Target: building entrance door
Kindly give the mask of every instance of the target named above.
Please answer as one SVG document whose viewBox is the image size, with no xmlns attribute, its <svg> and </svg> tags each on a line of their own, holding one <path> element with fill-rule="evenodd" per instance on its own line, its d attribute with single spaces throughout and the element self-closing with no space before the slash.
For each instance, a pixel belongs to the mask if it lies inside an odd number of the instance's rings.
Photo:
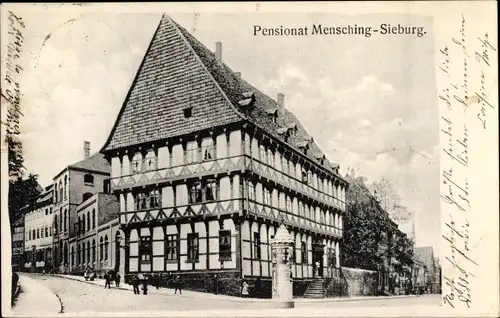
<svg viewBox="0 0 500 318">
<path fill-rule="evenodd" d="M 313 266 L 314 270 L 313 273 L 313 277 L 323 277 L 324 268 L 323 263 L 323 261 L 324 249 L 322 244 L 315 244 L 313 247 Z"/>
</svg>

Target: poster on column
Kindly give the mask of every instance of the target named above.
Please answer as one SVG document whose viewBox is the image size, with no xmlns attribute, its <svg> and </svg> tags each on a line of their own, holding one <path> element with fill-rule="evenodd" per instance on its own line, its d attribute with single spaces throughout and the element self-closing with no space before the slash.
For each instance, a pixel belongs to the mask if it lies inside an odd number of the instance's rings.
<svg viewBox="0 0 500 318">
<path fill-rule="evenodd" d="M 134 317 L 179 316 L 228 317 L 346 316 L 401 317 L 499 317 L 498 58 L 497 3 L 493 1 L 345 1 L 327 2 L 296 2 L 188 3 L 7 3 L 0 6 L 1 172 L 2 315 L 10 316 L 71 316 Z M 271 299 L 276 290 L 276 265 L 268 254 L 277 228 L 286 229 L 293 238 L 290 262 L 294 272 L 284 265 L 293 298 L 294 308 L 283 309 Z"/>
</svg>

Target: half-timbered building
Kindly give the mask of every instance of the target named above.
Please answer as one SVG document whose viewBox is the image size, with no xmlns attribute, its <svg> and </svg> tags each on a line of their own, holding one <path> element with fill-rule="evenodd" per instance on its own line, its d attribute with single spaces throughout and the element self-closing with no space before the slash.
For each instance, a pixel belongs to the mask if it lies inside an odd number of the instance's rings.
<svg viewBox="0 0 500 318">
<path fill-rule="evenodd" d="M 219 292 L 239 295 L 241 279 L 252 282 L 260 277 L 265 294 L 270 295 L 272 263 L 269 243 L 280 223 L 285 224 L 295 239 L 292 272 L 294 285 L 331 274 L 333 268 L 338 268 L 347 182 L 338 174 L 339 165 L 329 161 L 295 116 L 285 108 L 285 96 L 278 93 L 276 101 L 262 93 L 244 80 L 240 74 L 231 70 L 222 60 L 222 44 L 218 42 L 214 53 L 209 50 L 181 26 L 168 17 L 163 16 L 156 30 L 110 134 L 102 150 L 111 165 L 110 191 L 120 200 L 120 219 L 124 245 L 123 262 L 127 275 L 139 272 L 180 275 L 188 288 L 210 289 L 214 275 L 218 276 Z"/>
</svg>

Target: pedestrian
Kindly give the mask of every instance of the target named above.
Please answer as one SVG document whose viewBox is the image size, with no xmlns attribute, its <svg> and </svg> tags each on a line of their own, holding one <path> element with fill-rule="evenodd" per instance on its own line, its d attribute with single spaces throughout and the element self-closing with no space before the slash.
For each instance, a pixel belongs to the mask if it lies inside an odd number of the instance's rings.
<svg viewBox="0 0 500 318">
<path fill-rule="evenodd" d="M 243 298 L 247 298 L 249 293 L 248 290 L 248 283 L 245 281 L 243 281 L 243 283 L 241 293 Z"/>
<path fill-rule="evenodd" d="M 261 298 L 262 285 L 260 277 L 261 276 L 257 277 L 254 287 L 254 291 L 255 291 L 256 298 Z"/>
<path fill-rule="evenodd" d="M 121 278 L 121 275 L 117 272 L 115 276 L 115 283 L 117 288 L 119 287 Z"/>
<path fill-rule="evenodd" d="M 147 295 L 147 279 L 143 273 L 139 273 L 138 276 L 139 282 L 142 283 L 142 288 L 144 296 L 145 295 Z"/>
<path fill-rule="evenodd" d="M 107 286 L 109 290 L 111 287 L 110 288 L 112 278 L 110 273 L 105 273 L 104 277 L 105 281 L 105 289 Z"/>
<path fill-rule="evenodd" d="M 214 291 L 215 295 L 218 295 L 218 288 L 219 280 L 218 282 L 218 277 L 215 273 L 214 278 Z"/>
<path fill-rule="evenodd" d="M 182 294 L 182 282 L 179 275 L 177 275 L 174 281 L 175 292 L 173 293 L 176 294 L 177 292 L 178 289 L 181 296 Z"/>
<path fill-rule="evenodd" d="M 134 294 L 140 294 L 139 287 L 139 280 L 137 276 L 138 275 L 133 275 L 131 280 L 132 282 Z"/>
</svg>

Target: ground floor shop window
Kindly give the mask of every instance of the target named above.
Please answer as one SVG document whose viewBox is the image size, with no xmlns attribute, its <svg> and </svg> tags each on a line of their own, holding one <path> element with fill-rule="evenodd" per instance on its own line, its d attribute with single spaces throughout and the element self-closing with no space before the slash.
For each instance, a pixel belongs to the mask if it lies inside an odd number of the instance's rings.
<svg viewBox="0 0 500 318">
<path fill-rule="evenodd" d="M 219 259 L 222 260 L 231 260 L 231 231 L 227 230 L 224 230 L 219 232 Z"/>
<path fill-rule="evenodd" d="M 145 236 L 141 236 L 140 238 L 139 247 L 139 258 L 141 263 L 143 264 L 147 264 L 151 263 L 152 245 L 152 237 L 149 235 Z"/>
<path fill-rule="evenodd" d="M 188 253 L 187 258 L 188 262 L 194 262 L 199 260 L 199 237 L 198 233 L 189 233 L 187 237 L 187 241 Z"/>
<path fill-rule="evenodd" d="M 166 238 L 165 248 L 166 260 L 169 261 L 173 261 L 178 259 L 178 237 L 177 233 L 172 235 L 167 235 Z"/>
</svg>

